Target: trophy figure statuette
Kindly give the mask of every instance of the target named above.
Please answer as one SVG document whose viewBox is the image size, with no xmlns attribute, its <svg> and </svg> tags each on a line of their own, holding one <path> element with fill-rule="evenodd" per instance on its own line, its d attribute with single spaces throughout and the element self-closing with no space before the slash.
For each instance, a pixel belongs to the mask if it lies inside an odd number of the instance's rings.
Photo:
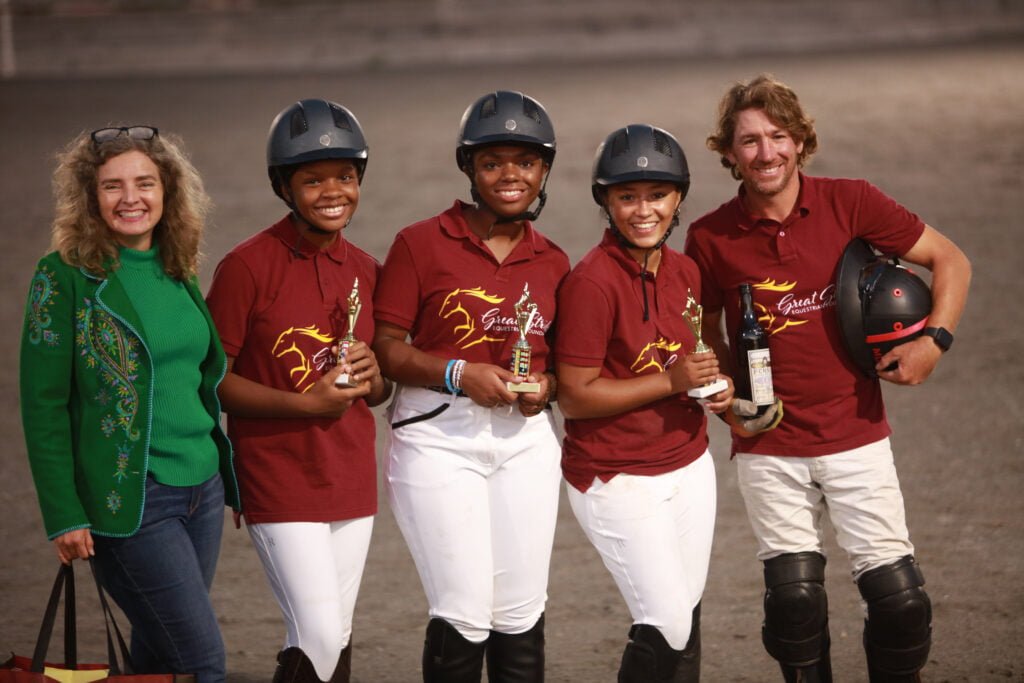
<svg viewBox="0 0 1024 683">
<path fill-rule="evenodd" d="M 524 379 L 530 374 L 532 349 L 527 339 L 527 335 L 538 312 L 538 305 L 531 300 L 528 288 L 528 283 L 524 283 L 524 289 L 520 298 L 514 305 L 517 326 L 519 331 L 519 337 L 513 346 L 511 366 L 511 370 L 515 375 Z M 536 382 L 528 382 L 524 381 L 520 383 L 507 382 L 507 387 L 510 391 L 520 393 L 535 393 L 540 391 L 540 384 Z"/>
<path fill-rule="evenodd" d="M 338 343 L 337 365 L 343 363 L 346 357 L 348 350 L 352 343 L 356 341 L 354 334 L 356 323 L 362 307 L 358 289 L 358 278 L 355 277 L 352 290 L 347 299 L 347 331 L 345 335 Z M 345 388 L 359 386 L 347 373 L 342 373 L 335 379 L 335 386 Z"/>
<path fill-rule="evenodd" d="M 692 297 L 692 291 L 688 289 L 686 305 L 682 313 L 684 319 L 696 338 L 694 353 L 708 353 L 714 350 L 702 340 L 702 323 L 703 307 Z M 718 379 L 699 387 L 694 387 L 687 391 L 688 396 L 698 399 L 704 399 L 728 388 L 728 382 L 724 379 Z"/>
</svg>

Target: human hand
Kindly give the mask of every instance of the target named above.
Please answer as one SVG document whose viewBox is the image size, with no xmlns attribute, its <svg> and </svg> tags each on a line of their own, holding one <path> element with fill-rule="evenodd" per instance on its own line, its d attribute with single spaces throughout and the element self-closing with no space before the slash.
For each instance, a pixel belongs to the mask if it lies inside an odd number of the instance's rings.
<svg viewBox="0 0 1024 683">
<path fill-rule="evenodd" d="M 303 410 L 309 417 L 340 417 L 358 398 L 368 395 L 371 389 L 371 382 L 362 380 L 356 387 L 341 387 L 334 385 L 337 378 L 341 373 L 354 369 L 347 363 L 336 366 L 326 373 L 304 393 L 300 395 L 303 402 Z"/>
<path fill-rule="evenodd" d="M 83 528 L 64 533 L 53 540 L 54 545 L 60 562 L 64 564 L 70 564 L 73 559 L 87 559 L 95 554 L 93 540 L 89 529 Z"/>
<path fill-rule="evenodd" d="M 746 399 L 733 399 L 730 412 L 735 417 L 730 422 L 734 429 L 744 436 L 751 436 L 774 429 L 782 420 L 784 413 L 782 400 L 776 396 L 775 402 L 761 415 L 757 416 L 758 405 Z"/>
<path fill-rule="evenodd" d="M 529 382 L 537 382 L 540 386 L 537 392 L 518 393 L 518 405 L 520 413 L 526 417 L 531 417 L 538 414 L 546 407 L 549 402 L 555 380 L 553 375 L 549 373 L 542 373 L 539 375 L 530 374 L 524 381 Z"/>
<path fill-rule="evenodd" d="M 923 383 L 933 371 L 942 355 L 942 351 L 930 336 L 921 336 L 911 341 L 894 347 L 880 359 L 875 368 L 879 378 L 896 384 L 915 385 Z M 886 369 L 895 364 L 891 370 Z"/>
<path fill-rule="evenodd" d="M 514 374 L 508 370 L 491 364 L 481 363 L 467 363 L 463 371 L 461 382 L 461 388 L 464 394 L 476 403 L 484 407 L 495 407 L 509 405 L 517 400 L 516 394 L 508 390 L 506 383 L 514 378 Z"/>
<path fill-rule="evenodd" d="M 732 379 L 728 376 L 719 374 L 716 379 L 719 378 L 726 380 L 727 384 L 727 388 L 707 398 L 700 401 L 710 412 L 717 414 L 721 413 L 728 409 L 733 401 L 734 391 L 734 385 Z"/>
<path fill-rule="evenodd" d="M 713 352 L 695 353 L 684 356 L 667 369 L 673 393 L 683 393 L 693 388 L 703 386 L 713 381 L 719 377 L 719 367 L 717 359 Z"/>
<path fill-rule="evenodd" d="M 380 375 L 380 369 L 375 355 L 370 346 L 360 340 L 350 343 L 340 363 L 343 372 L 347 372 L 351 380 L 356 383 L 371 382 Z M 331 350 L 337 355 L 337 346 Z"/>
</svg>

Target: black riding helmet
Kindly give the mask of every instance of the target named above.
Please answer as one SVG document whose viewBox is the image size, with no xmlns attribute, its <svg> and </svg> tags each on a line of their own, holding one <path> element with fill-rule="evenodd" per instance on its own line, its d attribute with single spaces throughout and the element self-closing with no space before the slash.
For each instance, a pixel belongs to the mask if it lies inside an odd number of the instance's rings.
<svg viewBox="0 0 1024 683">
<path fill-rule="evenodd" d="M 599 206 L 606 208 L 607 187 L 628 182 L 668 182 L 677 186 L 680 192 L 680 204 L 686 197 L 690 184 L 690 176 L 685 155 L 678 141 L 668 131 L 646 124 L 632 124 L 612 132 L 597 149 L 592 171 L 592 196 Z M 642 279 L 647 271 L 647 260 L 651 252 L 660 248 L 679 223 L 678 207 L 669 226 L 658 243 L 645 251 L 641 274 Z M 609 227 L 625 246 L 637 248 L 618 228 L 609 215 Z M 644 321 L 650 319 L 644 285 Z"/>
<path fill-rule="evenodd" d="M 877 377 L 876 364 L 888 351 L 921 335 L 931 311 L 932 302 L 930 290 L 922 279 L 894 259 L 887 261 L 877 255 L 867 242 L 859 238 L 853 240 L 845 249 L 837 268 L 836 283 L 837 316 L 844 344 L 851 359 L 866 377 Z"/>
<path fill-rule="evenodd" d="M 287 183 L 294 169 L 301 164 L 327 159 L 352 159 L 356 165 L 360 183 L 363 177 L 368 156 L 368 148 L 361 126 L 351 111 L 339 104 L 321 99 L 304 99 L 287 107 L 276 116 L 270 127 L 267 144 L 267 160 L 268 174 L 275 193 L 284 200 L 280 185 Z"/>
<path fill-rule="evenodd" d="M 475 150 L 485 146 L 505 144 L 529 146 L 537 149 L 545 163 L 550 167 L 555 156 L 556 146 L 554 130 L 551 120 L 543 106 L 536 100 L 520 92 L 499 90 L 482 96 L 469 106 L 462 117 L 456 149 L 457 166 L 473 181 L 472 155 Z M 546 175 L 539 194 L 537 208 L 512 217 L 500 219 L 496 222 L 515 222 L 521 220 L 536 220 L 546 201 Z M 471 190 L 474 201 L 480 204 L 482 200 L 473 183 Z"/>
</svg>

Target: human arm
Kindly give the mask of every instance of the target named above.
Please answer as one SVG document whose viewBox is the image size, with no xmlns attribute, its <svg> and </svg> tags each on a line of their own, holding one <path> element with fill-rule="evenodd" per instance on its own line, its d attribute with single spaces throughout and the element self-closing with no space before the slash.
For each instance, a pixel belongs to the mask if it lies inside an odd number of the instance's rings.
<svg viewBox="0 0 1024 683">
<path fill-rule="evenodd" d="M 922 234 L 912 247 L 901 257 L 907 262 L 927 268 L 932 274 L 932 308 L 927 325 L 931 327 L 941 327 L 953 333 L 959 322 L 967 297 L 971 276 L 971 266 L 969 260 L 953 242 L 927 224 Z M 932 337 L 923 336 L 895 347 L 882 357 L 876 365 L 876 370 L 880 378 L 897 384 L 916 385 L 925 381 L 937 365 L 942 352 Z M 892 370 L 884 369 L 894 363 L 898 365 Z"/>
<path fill-rule="evenodd" d="M 407 340 L 409 330 L 378 320 L 372 347 L 384 375 L 398 383 L 409 386 L 445 386 L 445 375 L 449 360 L 426 353 L 414 347 Z M 510 404 L 518 398 L 506 388 L 506 382 L 511 381 L 515 375 L 509 370 L 488 363 L 467 363 L 464 369 L 461 382 L 461 389 L 471 400 L 485 407 Z"/>
<path fill-rule="evenodd" d="M 601 376 L 601 368 L 596 366 L 580 366 L 562 362 L 557 363 L 557 373 L 559 384 L 559 407 L 563 414 L 569 419 L 582 419 L 606 417 L 621 414 L 667 397 L 713 381 L 719 377 L 717 361 L 713 353 L 687 355 L 683 357 L 663 372 L 641 374 L 630 378 L 613 378 Z M 714 400 L 721 401 L 717 393 Z"/>
<path fill-rule="evenodd" d="M 42 261 L 34 274 L 30 285 L 21 340 L 19 367 L 20 402 L 23 432 L 30 466 L 47 535 L 50 539 L 89 527 L 90 523 L 78 493 L 75 477 L 75 453 L 69 406 L 77 398 L 74 394 L 75 321 L 77 312 L 76 281 L 73 271 L 53 255 Z"/>
<path fill-rule="evenodd" d="M 224 411 L 232 415 L 249 418 L 282 418 L 339 417 L 348 409 L 357 398 L 368 396 L 371 392 L 371 382 L 361 382 L 358 386 L 351 388 L 336 387 L 333 382 L 345 370 L 344 366 L 336 366 L 322 376 L 304 393 L 276 389 L 244 377 L 234 372 L 235 357 L 228 356 L 228 370 L 217 391 Z"/>
</svg>

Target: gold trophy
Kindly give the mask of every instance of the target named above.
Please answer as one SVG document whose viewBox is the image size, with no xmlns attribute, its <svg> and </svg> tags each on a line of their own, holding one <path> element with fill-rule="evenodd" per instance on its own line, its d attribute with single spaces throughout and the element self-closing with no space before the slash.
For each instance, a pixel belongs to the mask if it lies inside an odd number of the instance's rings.
<svg viewBox="0 0 1024 683">
<path fill-rule="evenodd" d="M 345 335 L 339 342 L 339 347 L 336 361 L 339 365 L 344 362 L 349 348 L 356 339 L 354 335 L 356 323 L 362 307 L 358 289 L 358 278 L 355 278 L 352 290 L 347 299 L 348 308 L 347 313 L 347 331 Z M 346 373 L 342 373 L 335 380 L 335 387 L 350 388 L 359 385 Z"/>
<path fill-rule="evenodd" d="M 524 283 L 524 289 L 520 298 L 514 305 L 517 325 L 519 332 L 519 338 L 513 346 L 513 352 L 511 364 L 511 371 L 517 376 L 525 379 L 530 374 L 532 349 L 527 339 L 527 335 L 537 314 L 537 304 L 531 300 L 528 288 L 528 283 Z M 540 391 L 540 384 L 536 382 L 524 382 L 519 383 L 507 382 L 507 387 L 510 391 L 520 393 L 535 393 Z"/>
<path fill-rule="evenodd" d="M 688 289 L 686 305 L 681 315 L 695 336 L 696 342 L 694 353 L 706 353 L 714 351 L 702 340 L 702 323 L 703 307 L 692 297 L 692 291 Z M 725 390 L 728 386 L 728 382 L 724 379 L 718 379 L 699 387 L 694 387 L 687 391 L 687 395 L 696 399 L 704 399 Z"/>
</svg>

